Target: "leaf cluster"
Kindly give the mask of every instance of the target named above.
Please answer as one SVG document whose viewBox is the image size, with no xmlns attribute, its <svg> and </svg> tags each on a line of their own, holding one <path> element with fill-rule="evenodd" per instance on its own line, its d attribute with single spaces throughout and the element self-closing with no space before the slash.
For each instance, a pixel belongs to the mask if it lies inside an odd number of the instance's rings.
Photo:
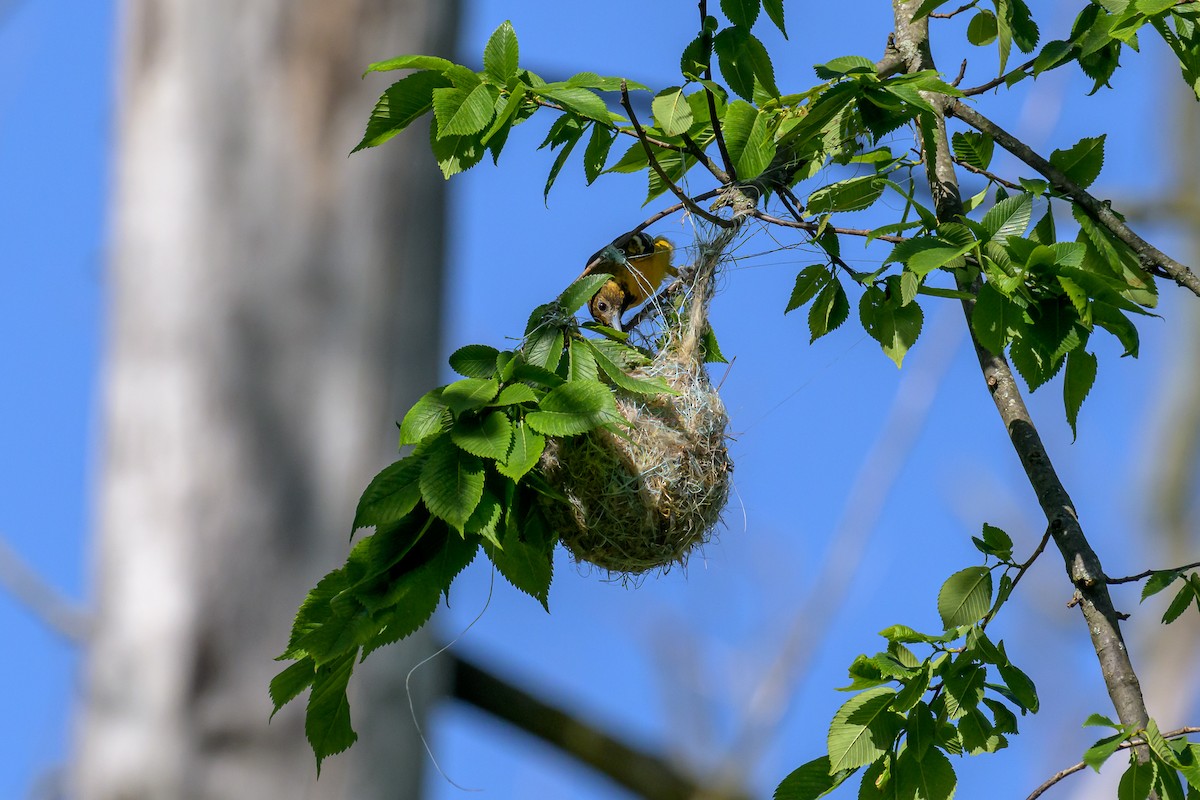
<svg viewBox="0 0 1200 800">
<path fill-rule="evenodd" d="M 617 409 L 613 391 L 653 395 L 671 392 L 662 379 L 632 377 L 628 371 L 649 361 L 645 354 L 615 338 L 585 338 L 572 317 L 609 276 L 592 274 L 571 285 L 556 302 L 535 310 L 520 349 L 505 351 L 482 345 L 467 345 L 448 359 L 462 379 L 424 394 L 400 423 L 400 445 L 413 450 L 374 477 L 359 500 L 352 529 L 373 528 L 375 532 L 356 543 L 343 566 L 329 573 L 311 591 L 297 613 L 287 647 L 278 659 L 295 662 L 278 674 L 269 687 L 276 710 L 310 688 L 305 730 L 318 762 L 349 747 L 355 740 L 345 691 L 355 663 L 378 648 L 409 636 L 427 622 L 456 577 L 482 550 L 502 577 L 547 607 L 553 552 L 559 541 L 544 519 L 540 497 L 562 498 L 540 473 L 539 462 L 549 437 L 570 437 L 603 427 L 618 431 L 628 424 Z"/>
</svg>

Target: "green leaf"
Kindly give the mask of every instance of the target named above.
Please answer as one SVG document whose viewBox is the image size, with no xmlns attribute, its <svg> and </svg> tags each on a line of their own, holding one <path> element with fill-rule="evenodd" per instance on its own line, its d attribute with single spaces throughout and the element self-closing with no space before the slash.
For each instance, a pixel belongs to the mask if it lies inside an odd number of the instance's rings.
<svg viewBox="0 0 1200 800">
<path fill-rule="evenodd" d="M 484 467 L 479 457 L 463 451 L 448 436 L 441 436 L 430 445 L 418 479 L 423 500 L 430 512 L 460 531 L 477 506 L 482 496 L 484 487 Z"/>
<path fill-rule="evenodd" d="M 552 372 L 556 369 L 563 355 L 564 343 L 564 335 L 562 329 L 556 326 L 548 325 L 535 330 L 527 336 L 523 346 L 523 353 L 529 365 Z"/>
<path fill-rule="evenodd" d="M 1189 582 L 1185 582 L 1172 600 L 1167 609 L 1164 613 L 1162 619 L 1162 624 L 1170 624 L 1180 617 L 1196 596 L 1194 588 Z"/>
<path fill-rule="evenodd" d="M 417 55 L 404 55 L 395 58 L 370 64 L 364 72 L 364 76 L 372 72 L 378 72 L 412 68 L 412 69 L 431 70 L 443 72 L 459 66 L 448 60 L 440 57 Z"/>
<path fill-rule="evenodd" d="M 582 339 L 572 339 L 569 348 L 569 364 L 568 379 L 572 381 L 580 380 L 589 381 L 596 381 L 599 377 L 599 372 L 596 360 L 591 350 Z"/>
<path fill-rule="evenodd" d="M 401 423 L 399 442 L 401 446 L 415 444 L 432 435 L 448 429 L 451 423 L 450 406 L 441 398 L 445 387 L 441 387 L 424 394 L 408 411 Z"/>
<path fill-rule="evenodd" d="M 889 751 L 903 723 L 903 718 L 890 709 L 890 703 L 895 693 L 890 687 L 877 687 L 857 694 L 841 706 L 832 720 L 827 740 L 831 771 L 851 769 L 871 763 Z"/>
<path fill-rule="evenodd" d="M 830 283 L 819 292 L 809 312 L 808 320 L 811 335 L 810 343 L 836 329 L 849 317 L 849 304 L 844 289 L 839 280 L 831 279 Z"/>
<path fill-rule="evenodd" d="M 1007 746 L 1007 741 L 1005 737 L 997 732 L 984 713 L 977 708 L 973 708 L 958 723 L 959 734 L 966 752 L 971 755 L 978 755 L 984 753 L 993 753 Z"/>
<path fill-rule="evenodd" d="M 990 136 L 981 133 L 971 132 L 955 132 L 952 137 L 952 146 L 955 156 L 968 165 L 985 171 L 991 163 L 994 149 L 994 143 Z"/>
<path fill-rule="evenodd" d="M 1172 584 L 1184 574 L 1181 570 L 1165 570 L 1153 572 L 1149 577 L 1141 593 L 1141 601 L 1160 592 Z"/>
<path fill-rule="evenodd" d="M 511 446 L 513 433 L 512 425 L 504 411 L 494 411 L 484 416 L 463 416 L 456 421 L 451 431 L 451 440 L 461 449 L 474 455 L 495 460 L 505 460 Z"/>
<path fill-rule="evenodd" d="M 538 397 L 535 391 L 526 384 L 511 384 L 502 389 L 499 395 L 490 405 L 493 406 L 505 406 L 537 401 Z"/>
<path fill-rule="evenodd" d="M 829 756 L 821 756 L 799 767 L 792 772 L 778 785 L 773 795 L 773 800 L 814 800 L 826 795 L 846 780 L 855 770 L 842 770 L 831 773 Z"/>
<path fill-rule="evenodd" d="M 592 132 L 584 153 L 584 168 L 587 185 L 591 185 L 604 170 L 611 147 L 617 135 L 615 131 L 598 123 L 593 123 Z"/>
<path fill-rule="evenodd" d="M 819 291 L 830 283 L 833 279 L 826 267 L 822 265 L 812 265 L 802 270 L 797 276 L 794 288 L 788 303 L 785 314 L 803 306 L 813 298 Z"/>
<path fill-rule="evenodd" d="M 1081 348 L 1068 353 L 1063 387 L 1066 415 L 1072 431 L 1073 439 L 1077 437 L 1077 422 L 1078 414 L 1084 400 L 1093 386 L 1097 372 L 1097 357 Z"/>
<path fill-rule="evenodd" d="M 1121 778 L 1118 786 L 1117 795 L 1118 800 L 1146 800 L 1153 789 L 1157 772 L 1157 766 L 1153 760 L 1141 764 L 1135 756 L 1131 754 L 1129 766 Z"/>
<path fill-rule="evenodd" d="M 1033 73 L 1035 77 L 1046 71 L 1050 70 L 1069 62 L 1074 48 L 1070 42 L 1059 40 L 1053 40 L 1045 44 L 1036 59 L 1033 68 Z"/>
<path fill-rule="evenodd" d="M 978 705 L 983 698 L 985 689 L 986 671 L 983 667 L 970 663 L 962 664 L 962 659 L 958 659 L 954 668 L 945 677 L 943 682 L 946 712 L 950 719 L 962 718 Z"/>
<path fill-rule="evenodd" d="M 1108 727 L 1119 730 L 1123 729 L 1122 725 L 1103 715 L 1097 713 L 1093 713 L 1082 723 L 1082 727 Z"/>
<path fill-rule="evenodd" d="M 943 584 L 938 596 L 938 611 L 945 628 L 949 629 L 961 625 L 973 624 L 983 617 L 990 608 L 993 588 L 991 572 L 987 567 L 978 566 L 966 568 L 955 573 Z"/>
<path fill-rule="evenodd" d="M 329 663 L 317 668 L 307 708 L 305 723 L 305 733 L 316 757 L 318 776 L 323 759 L 348 749 L 358 738 L 351 725 L 349 705 L 346 693 L 349 677 L 353 671 L 357 650 Z"/>
<path fill-rule="evenodd" d="M 847 75 L 858 74 L 874 74 L 876 68 L 871 60 L 862 56 L 850 55 L 835 58 L 824 64 L 814 66 L 814 70 L 817 76 L 823 80 L 833 80 Z"/>
<path fill-rule="evenodd" d="M 846 212 L 869 208 L 881 195 L 886 185 L 878 175 L 866 175 L 837 182 L 814 191 L 807 200 L 807 210 L 811 213 L 817 214 L 838 211 Z"/>
<path fill-rule="evenodd" d="M 433 90 L 451 86 L 450 80 L 439 72 L 423 71 L 408 76 L 395 83 L 381 95 L 369 118 L 364 136 L 350 153 L 381 144 L 405 129 L 413 122 L 431 110 L 433 106 Z"/>
<path fill-rule="evenodd" d="M 936 722 L 928 704 L 919 701 L 908 714 L 906 727 L 907 735 L 907 745 L 918 759 L 923 758 L 935 740 Z"/>
<path fill-rule="evenodd" d="M 946 755 L 936 748 L 929 748 L 920 759 L 914 753 L 906 750 L 897 758 L 895 768 L 896 795 L 901 798 L 921 798 L 925 800 L 949 800 L 953 797 L 956 787 L 956 775 Z"/>
<path fill-rule="evenodd" d="M 611 391 L 601 382 L 571 381 L 550 391 L 542 400 L 539 411 L 526 414 L 526 421 L 533 430 L 551 436 L 569 436 L 584 433 L 602 425 L 620 420 Z"/>
<path fill-rule="evenodd" d="M 893 275 L 889 280 L 889 288 L 896 293 L 890 297 L 876 286 L 869 287 L 860 299 L 859 310 L 861 321 L 867 333 L 879 342 L 884 352 L 900 368 L 905 355 L 917 339 L 922 329 L 923 313 L 918 304 L 901 305 L 899 279 Z"/>
<path fill-rule="evenodd" d="M 424 461 L 423 456 L 410 456 L 393 463 L 375 476 L 364 491 L 358 503 L 352 529 L 392 525 L 408 515 L 416 506 L 420 499 L 419 477 Z"/>
<path fill-rule="evenodd" d="M 1018 704 L 1023 708 L 1035 714 L 1040 706 L 1035 686 L 1031 679 L 1020 669 L 1006 661 L 1005 663 L 997 665 L 999 673 Z M 1001 650 L 1003 653 L 1003 646 L 1001 642 Z"/>
<path fill-rule="evenodd" d="M 538 463 L 544 450 L 546 441 L 542 435 L 534 431 L 523 419 L 515 425 L 512 446 L 505 461 L 497 464 L 497 472 L 519 482 L 524 475 Z"/>
<path fill-rule="evenodd" d="M 585 275 L 574 281 L 560 296 L 558 302 L 565 314 L 572 315 L 577 312 L 612 278 L 612 274 L 602 273 Z"/>
<path fill-rule="evenodd" d="M 273 705 L 272 717 L 285 705 L 314 683 L 316 675 L 316 667 L 312 657 L 305 657 L 288 666 L 272 679 L 269 686 L 269 692 Z"/>
<path fill-rule="evenodd" d="M 1082 188 L 1086 188 L 1092 184 L 1100 174 L 1104 160 L 1104 146 L 1106 135 L 1084 138 L 1068 149 L 1053 151 L 1049 159 L 1051 164 L 1059 169 Z"/>
<path fill-rule="evenodd" d="M 680 87 L 670 87 L 659 92 L 652 102 L 652 111 L 656 125 L 668 136 L 677 136 L 687 132 L 693 123 L 692 110 L 685 97 Z"/>
<path fill-rule="evenodd" d="M 560 118 L 552 129 L 553 140 L 551 141 L 552 149 L 558 148 L 558 153 L 549 171 L 543 192 L 544 198 L 548 200 L 548 195 L 564 165 L 581 138 L 585 129 L 584 123 L 576 116 L 568 114 Z"/>
<path fill-rule="evenodd" d="M 437 136 L 437 119 L 431 121 L 430 146 L 445 180 L 474 166 L 481 161 L 486 151 L 482 141 L 482 136 L 478 134 L 461 136 L 455 135 Z"/>
<path fill-rule="evenodd" d="M 595 92 L 585 88 L 565 86 L 561 84 L 547 84 L 543 86 L 532 88 L 533 93 L 539 96 L 544 97 L 583 117 L 594 120 L 607 125 L 611 123 L 612 116 L 604 102 Z"/>
<path fill-rule="evenodd" d="M 483 63 L 486 74 L 497 84 L 503 87 L 518 74 L 519 52 L 518 42 L 511 21 L 505 20 L 491 35 L 485 47 L 483 55 Z"/>
<path fill-rule="evenodd" d="M 433 106 L 439 138 L 450 136 L 465 136 L 478 133 L 484 130 L 494 115 L 495 97 L 495 88 L 483 83 L 479 83 L 472 88 L 468 89 L 456 87 L 433 89 Z"/>
<path fill-rule="evenodd" d="M 449 408 L 457 415 L 486 406 L 497 396 L 499 385 L 497 380 L 493 379 L 471 378 L 465 378 L 441 388 L 440 401 Z"/>
<path fill-rule="evenodd" d="M 591 340 L 585 340 L 585 344 L 591 348 L 593 357 L 600 368 L 617 387 L 631 393 L 646 395 L 669 394 L 678 394 L 660 377 L 647 378 L 643 377 L 636 377 L 625 372 L 621 367 L 610 360 L 603 350 L 595 346 Z"/>
<path fill-rule="evenodd" d="M 503 542 L 503 549 L 499 549 L 485 542 L 484 550 L 503 577 L 519 590 L 536 598 L 548 612 L 548 593 L 552 578 L 552 554 L 554 542 L 548 540 L 540 524 L 533 524 L 532 517 L 525 527 L 524 538 L 506 536 Z"/>
<path fill-rule="evenodd" d="M 770 20 L 774 23 L 786 40 L 788 37 L 785 29 L 783 0 L 763 0 L 763 6 Z"/>
<path fill-rule="evenodd" d="M 744 27 L 748 29 L 752 27 L 756 20 L 760 11 L 760 0 L 721 0 L 720 4 L 722 11 L 732 24 Z"/>
<path fill-rule="evenodd" d="M 1129 736 L 1126 732 L 1119 733 L 1102 738 L 1096 742 L 1083 753 L 1082 761 L 1098 773 L 1101 767 L 1107 760 Z"/>
<path fill-rule="evenodd" d="M 1027 229 L 1032 217 L 1032 196 L 1025 193 L 999 200 L 984 216 L 980 223 L 989 233 L 993 241 L 1002 242 L 1010 236 L 1022 236 Z"/>
<path fill-rule="evenodd" d="M 747 101 L 754 101 L 755 83 L 773 97 L 779 97 L 779 92 L 775 84 L 774 71 L 766 48 L 747 28 L 734 25 L 721 31 L 714 37 L 713 42 L 721 73 L 732 90 Z"/>
<path fill-rule="evenodd" d="M 471 344 L 457 349 L 449 358 L 449 364 L 458 374 L 471 378 L 493 378 L 496 371 L 497 358 L 500 352 L 495 348 L 487 345 Z"/>
<path fill-rule="evenodd" d="M 966 33 L 967 38 L 970 43 L 977 46 L 984 46 L 990 44 L 996 40 L 998 31 L 997 19 L 993 13 L 987 10 L 980 10 L 969 22 Z"/>
</svg>

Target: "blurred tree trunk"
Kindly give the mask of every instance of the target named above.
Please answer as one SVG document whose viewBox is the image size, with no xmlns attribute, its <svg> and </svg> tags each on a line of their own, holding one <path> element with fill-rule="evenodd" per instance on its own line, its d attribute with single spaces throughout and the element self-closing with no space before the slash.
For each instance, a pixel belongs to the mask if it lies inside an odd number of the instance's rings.
<svg viewBox="0 0 1200 800">
<path fill-rule="evenodd" d="M 78 798 L 400 798 L 417 796 L 424 755 L 404 698 L 406 668 L 430 647 L 426 638 L 376 654 L 352 682 L 352 705 L 361 741 L 349 754 L 328 761 L 318 784 L 302 724 L 303 701 L 284 709 L 270 725 L 267 687 L 303 592 L 344 559 L 356 495 L 391 456 L 395 418 L 436 380 L 444 207 L 442 181 L 419 132 L 347 160 L 384 82 L 359 80 L 366 63 L 411 51 L 450 55 L 457 5 L 429 0 L 322 2 L 314 0 L 197 3 L 186 0 L 126 0 L 123 10 L 116 161 L 113 174 L 109 331 L 94 578 L 96 625 L 87 655 L 71 793 Z M 413 682 L 419 709 L 439 687 L 433 664 Z"/>
</svg>

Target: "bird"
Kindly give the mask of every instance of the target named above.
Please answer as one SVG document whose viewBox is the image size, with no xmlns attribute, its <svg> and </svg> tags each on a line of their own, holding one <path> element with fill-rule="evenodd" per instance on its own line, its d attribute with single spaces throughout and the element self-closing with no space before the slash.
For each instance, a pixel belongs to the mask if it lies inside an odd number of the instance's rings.
<svg viewBox="0 0 1200 800">
<path fill-rule="evenodd" d="M 627 310 L 642 303 L 656 291 L 667 275 L 679 275 L 670 262 L 675 247 L 664 236 L 653 237 L 641 231 L 623 234 L 590 258 L 582 275 L 606 273 L 613 275 L 590 300 L 589 309 L 594 321 L 622 332 L 622 317 Z"/>
</svg>

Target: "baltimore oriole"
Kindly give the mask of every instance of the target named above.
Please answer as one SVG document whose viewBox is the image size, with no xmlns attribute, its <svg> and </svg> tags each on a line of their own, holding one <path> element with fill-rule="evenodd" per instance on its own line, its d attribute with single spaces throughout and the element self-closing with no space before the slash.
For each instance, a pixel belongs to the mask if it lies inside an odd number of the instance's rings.
<svg viewBox="0 0 1200 800">
<path fill-rule="evenodd" d="M 622 317 L 627 310 L 644 302 L 654 293 L 667 275 L 678 275 L 677 270 L 670 264 L 674 246 L 664 237 L 653 237 L 643 232 L 623 234 L 591 257 L 583 274 L 607 273 L 613 276 L 590 300 L 589 309 L 595 321 L 620 331 L 622 327 Z"/>
</svg>

